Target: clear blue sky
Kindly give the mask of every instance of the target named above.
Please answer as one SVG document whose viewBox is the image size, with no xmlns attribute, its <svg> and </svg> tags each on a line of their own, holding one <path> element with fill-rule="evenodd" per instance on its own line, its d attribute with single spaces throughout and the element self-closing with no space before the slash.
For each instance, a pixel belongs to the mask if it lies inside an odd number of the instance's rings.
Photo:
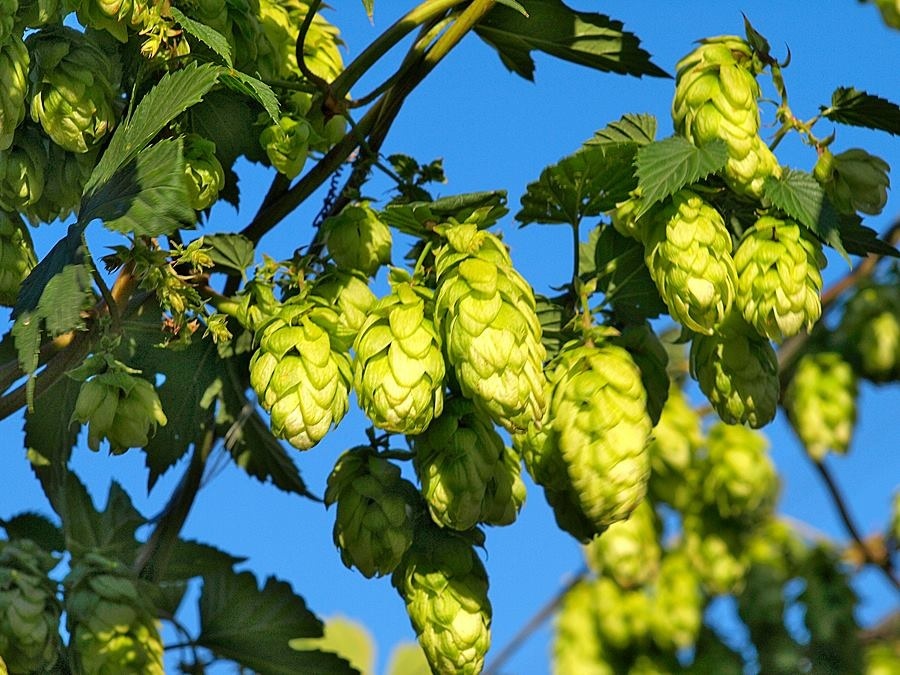
<svg viewBox="0 0 900 675">
<path fill-rule="evenodd" d="M 441 156 L 450 182 L 438 189 L 442 195 L 488 189 L 507 189 L 513 213 L 526 184 L 537 178 L 542 168 L 575 150 L 592 133 L 627 112 L 648 112 L 658 116 L 661 136 L 670 133 L 671 80 L 637 79 L 598 73 L 538 55 L 535 85 L 508 73 L 490 48 L 471 35 L 412 95 L 385 144 L 384 153 L 403 152 L 425 161 Z M 900 34 L 884 28 L 874 7 L 847 0 L 828 2 L 721 1 L 713 3 L 635 2 L 573 2 L 579 9 L 606 12 L 639 35 L 659 66 L 670 72 L 698 37 L 742 33 L 742 10 L 781 55 L 788 44 L 794 59 L 785 74 L 793 106 L 799 117 L 813 116 L 837 86 L 852 85 L 900 102 Z M 341 614 L 365 623 L 377 639 L 381 668 L 393 643 L 414 637 L 401 601 L 387 579 L 369 580 L 343 566 L 330 538 L 334 513 L 246 478 L 241 471 L 225 463 L 201 493 L 184 534 L 251 558 L 246 565 L 262 577 L 273 574 L 289 581 L 320 616 Z M 516 525 L 488 530 L 486 565 L 490 575 L 494 610 L 493 641 L 496 653 L 582 564 L 579 547 L 556 527 L 540 491 L 529 483 L 529 499 Z M 895 425 L 900 406 L 898 388 L 862 387 L 860 423 L 849 457 L 828 460 L 850 498 L 852 511 L 866 533 L 882 527 L 900 474 Z M 769 428 L 773 457 L 784 474 L 781 510 L 841 540 L 845 537 L 833 509 L 781 415 Z M 569 241 L 553 228 L 537 225 L 518 231 L 510 215 L 500 226 L 518 267 L 540 292 L 570 275 Z M 135 450 L 120 458 L 93 454 L 81 443 L 72 464 L 102 502 L 112 476 L 123 482 L 144 514 L 155 514 L 180 475 L 181 464 L 164 476 L 152 495 L 145 497 L 142 453 Z M 6 447 L 1 460 L 0 518 L 29 508 L 50 512 L 21 452 L 21 418 L 11 418 L 0 425 Z M 340 452 L 362 441 L 363 417 L 355 411 L 313 451 L 293 454 L 312 489 L 321 495 L 326 478 Z M 375 27 L 368 23 L 359 0 L 342 0 L 328 17 L 340 26 L 352 58 L 412 2 L 376 1 Z M 258 167 L 244 166 L 242 212 L 223 205 L 214 209 L 208 231 L 235 228 L 252 216 L 270 175 Z M 310 221 L 321 204 L 314 199 L 261 242 L 261 250 L 283 256 L 310 239 Z M 900 168 L 900 139 L 841 126 L 834 148 L 862 146 Z M 525 675 L 548 672 L 549 627 L 544 627 L 507 666 L 506 672 Z M 864 574 L 860 586 L 862 619 L 869 622 L 896 606 L 896 596 L 875 574 Z M 812 149 L 785 142 L 778 152 L 781 163 L 809 170 L 815 160 Z M 883 215 L 868 222 L 880 232 L 900 212 L 900 201 L 893 195 Z M 44 227 L 35 241 L 44 254 L 63 231 Z M 848 268 L 832 256 L 826 277 L 836 279 Z M 376 182 L 366 192 L 377 198 L 385 186 Z M 773 106 L 763 108 L 764 119 L 772 120 Z M 380 80 L 377 73 L 359 91 Z M 100 245 L 109 241 L 90 235 Z M 404 251 L 394 250 L 398 263 Z"/>
</svg>

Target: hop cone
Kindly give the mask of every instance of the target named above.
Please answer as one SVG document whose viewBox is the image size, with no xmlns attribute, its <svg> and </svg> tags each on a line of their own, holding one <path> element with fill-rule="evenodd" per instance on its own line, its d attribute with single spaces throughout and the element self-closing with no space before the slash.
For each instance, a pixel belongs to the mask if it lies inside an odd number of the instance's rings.
<svg viewBox="0 0 900 675">
<path fill-rule="evenodd" d="M 113 66 L 106 54 L 84 34 L 66 27 L 35 32 L 25 41 L 32 56 L 30 113 L 33 120 L 40 123 L 46 133 L 55 143 L 72 152 L 83 153 L 96 146 L 111 132 L 116 123 L 116 111 L 118 100 L 118 80 Z"/>
<path fill-rule="evenodd" d="M 867 378 L 875 382 L 888 382 L 900 379 L 900 286 L 896 282 L 880 285 L 871 285 L 858 289 L 848 303 L 840 325 L 840 331 L 848 346 L 854 361 L 858 360 L 861 373 Z"/>
<path fill-rule="evenodd" d="M 410 439 L 416 455 L 414 461 L 416 471 L 421 483 L 423 493 L 433 520 L 441 526 L 463 531 L 471 528 L 480 521 L 486 521 L 490 511 L 506 512 L 502 504 L 497 504 L 498 477 L 502 480 L 502 472 L 509 470 L 505 457 L 507 451 L 503 441 L 490 422 L 482 416 L 471 401 L 463 398 L 449 400 L 441 416 L 433 421 L 424 432 Z M 502 490 L 509 498 L 514 517 L 522 503 L 515 504 L 518 490 Z"/>
<path fill-rule="evenodd" d="M 881 213 L 887 201 L 887 191 L 890 186 L 889 173 L 891 167 L 883 160 L 857 147 L 834 155 L 826 150 L 817 162 L 814 173 L 822 184 L 835 208 L 842 213 L 853 214 L 858 211 L 870 215 L 877 215 Z"/>
<path fill-rule="evenodd" d="M 99 30 L 106 30 L 120 42 L 125 43 L 128 39 L 128 28 L 132 20 L 133 0 L 67 0 L 75 11 L 80 24 L 88 28 Z"/>
<path fill-rule="evenodd" d="M 332 308 L 305 302 L 285 304 L 256 331 L 259 345 L 250 362 L 251 385 L 257 394 L 261 404 L 270 414 L 272 433 L 302 450 L 309 449 L 321 440 L 330 428 L 340 422 L 347 411 L 349 389 L 352 377 L 347 341 L 339 327 L 339 316 Z"/>
<path fill-rule="evenodd" d="M 686 514 L 683 519 L 684 541 L 684 549 L 690 563 L 708 592 L 715 595 L 732 593 L 739 590 L 748 567 L 748 560 L 745 554 L 741 526 L 721 520 L 715 513 L 704 512 Z"/>
<path fill-rule="evenodd" d="M 24 119 L 26 110 L 26 97 L 30 59 L 28 51 L 20 36 L 14 34 L 0 40 L 0 81 L 4 82 L 0 90 L 0 154 L 12 145 L 15 130 Z"/>
<path fill-rule="evenodd" d="M 98 450 L 102 439 L 108 440 L 110 451 L 115 454 L 119 454 L 132 447 L 145 447 L 159 425 L 166 426 L 167 419 L 153 385 L 146 380 L 121 370 L 108 370 L 89 379 L 82 383 L 71 419 L 82 424 L 88 424 L 88 445 L 93 450 Z"/>
<path fill-rule="evenodd" d="M 876 643 L 867 646 L 865 652 L 865 671 L 866 675 L 896 675 L 900 670 L 900 649 L 889 644 L 883 643 Z M 895 26 L 900 28 L 900 9 L 896 13 Z"/>
<path fill-rule="evenodd" d="M 17 25 L 32 28 L 37 28 L 57 23 L 61 20 L 64 8 L 62 0 L 19 0 L 19 6 L 16 21 Z"/>
<path fill-rule="evenodd" d="M 289 179 L 295 178 L 303 168 L 309 153 L 309 146 L 312 130 L 309 122 L 304 119 L 283 115 L 278 121 L 267 126 L 260 134 L 260 144 L 263 148 L 272 166 Z"/>
<path fill-rule="evenodd" d="M 596 603 L 596 594 L 591 581 L 582 580 L 570 588 L 563 597 L 561 606 L 556 618 L 556 631 L 553 646 L 553 672 L 557 675 L 614 675 L 615 670 L 607 661 L 604 647 L 599 638 L 598 631 L 597 618 L 601 610 Z"/>
<path fill-rule="evenodd" d="M 663 501 L 680 510 L 684 510 L 693 496 L 691 469 L 692 463 L 703 442 L 700 417 L 691 406 L 679 388 L 672 386 L 660 418 L 652 433 L 652 439 L 648 447 L 651 469 L 648 487 L 649 493 L 657 500 Z"/>
<path fill-rule="evenodd" d="M 649 596 L 642 590 L 624 590 L 608 577 L 599 577 L 594 581 L 595 601 L 599 611 L 597 619 L 599 632 L 604 642 L 620 650 L 642 643 L 649 633 L 652 609 Z"/>
<path fill-rule="evenodd" d="M 374 276 L 381 266 L 390 262 L 392 239 L 390 229 L 366 202 L 346 206 L 338 215 L 328 219 L 322 225 L 325 241 L 332 258 L 340 269 L 359 272 L 366 276 Z"/>
<path fill-rule="evenodd" d="M 717 138 L 723 140 L 727 146 L 729 158 L 725 168 L 725 178 L 731 188 L 740 193 L 759 198 L 766 176 L 780 176 L 780 168 L 776 158 L 759 136 L 760 119 L 757 101 L 761 92 L 755 77 L 757 69 L 750 46 L 741 38 L 734 36 L 721 36 L 701 40 L 699 46 L 676 64 L 676 89 L 672 107 L 672 115 L 677 133 L 701 146 Z"/>
<path fill-rule="evenodd" d="M 540 420 L 544 411 L 544 393 L 545 379 L 542 366 L 545 355 L 532 289 L 514 268 L 505 247 L 497 237 L 470 224 L 447 226 L 443 233 L 449 242 L 435 253 L 438 286 L 435 304 L 435 324 L 442 339 L 449 363 L 453 368 L 463 394 L 470 398 L 496 422 L 511 432 L 524 430 L 530 422 Z"/>
<path fill-rule="evenodd" d="M 821 315 L 820 292 L 823 284 L 820 270 L 825 263 L 821 247 L 797 222 L 765 216 L 759 219 L 753 227 L 746 231 L 734 255 L 738 278 L 736 304 L 747 322 L 754 326 L 759 334 L 776 341 L 795 335 L 803 329 L 810 329 Z"/>
<path fill-rule="evenodd" d="M 697 335 L 692 340 L 690 354 L 690 368 L 701 389 L 723 421 L 729 424 L 748 424 L 754 428 L 762 427 L 773 419 L 776 411 L 779 389 L 777 358 L 771 344 L 748 327 L 742 326 L 737 322 L 720 333 L 709 336 Z"/>
<path fill-rule="evenodd" d="M 387 460 L 380 458 L 365 448 L 349 450 L 341 456 L 329 477 L 325 497 L 326 506 L 338 503 L 333 535 L 335 545 L 340 549 L 342 561 L 348 568 L 355 566 L 367 578 L 393 573 L 413 541 L 413 520 L 412 505 L 416 504 L 417 490 L 413 485 L 401 477 L 399 468 Z"/>
<path fill-rule="evenodd" d="M 703 475 L 702 482 L 703 498 L 707 504 L 714 504 L 723 519 L 741 519 L 752 521 L 769 512 L 774 505 L 778 489 L 778 481 L 776 469 L 768 454 L 766 437 L 743 426 L 717 423 L 709 430 L 706 443 L 707 454 L 702 471 Z"/>
<path fill-rule="evenodd" d="M 15 15 L 18 9 L 18 0 L 0 0 L 0 45 L 3 45 L 13 35 Z"/>
<path fill-rule="evenodd" d="M 59 623 L 61 608 L 56 596 L 56 585 L 47 575 L 56 566 L 57 561 L 30 540 L 0 541 L 0 654 L 6 663 L 5 667 L 16 673 L 49 672 L 56 661 L 59 644 Z M 0 672 L 6 671 L 0 666 Z"/>
<path fill-rule="evenodd" d="M 392 584 L 404 599 L 409 616 L 433 673 L 474 674 L 481 672 L 485 655 L 490 645 L 491 605 L 487 595 L 488 583 L 486 571 L 468 539 L 462 535 L 433 527 L 416 532 L 416 539 L 392 577 Z"/>
<path fill-rule="evenodd" d="M 47 145 L 39 130 L 26 124 L 20 127 L 11 146 L 6 151 L 0 151 L 0 209 L 28 213 L 37 208 L 43 195 L 45 186 L 45 173 L 48 168 L 49 159 Z"/>
<path fill-rule="evenodd" d="M 680 551 L 671 551 L 663 557 L 652 595 L 652 610 L 650 626 L 651 637 L 660 649 L 667 651 L 674 651 L 690 647 L 695 643 L 701 627 L 704 601 L 698 577 L 687 557 Z"/>
<path fill-rule="evenodd" d="M 426 292 L 406 282 L 399 281 L 393 285 L 393 292 L 375 305 L 355 340 L 354 386 L 361 408 L 377 427 L 397 433 L 421 434 L 443 409 L 443 383 L 445 368 L 439 340 L 432 321 L 426 314 L 425 300 L 420 293 Z"/>
<path fill-rule="evenodd" d="M 521 477 L 521 462 L 519 454 L 511 447 L 505 446 L 501 460 L 495 464 L 493 474 L 488 481 L 482 506 L 481 521 L 491 525 L 509 525 L 515 521 L 526 498 L 526 489 Z"/>
<path fill-rule="evenodd" d="M 16 304 L 21 284 L 36 264 L 36 260 L 30 235 L 27 228 L 18 215 L 14 213 L 10 214 L 0 210 L 0 305 L 11 307 Z"/>
<path fill-rule="evenodd" d="M 856 417 L 857 378 L 853 369 L 837 352 L 806 353 L 798 362 L 794 373 L 786 389 L 783 403 L 790 422 L 810 456 L 818 460 L 822 460 L 829 450 L 842 454 L 846 452 L 852 438 Z"/>
<path fill-rule="evenodd" d="M 146 599 L 146 595 L 130 572 L 120 564 L 94 553 L 90 553 L 74 563 L 65 581 L 67 622 L 75 672 L 79 675 L 163 675 L 163 646 L 153 608 Z"/>
<path fill-rule="evenodd" d="M 674 194 L 671 204 L 654 216 L 644 238 L 646 264 L 672 316 L 690 330 L 709 335 L 730 310 L 737 282 L 734 264 L 731 255 L 732 241 L 721 215 L 696 194 L 686 189 Z"/>
<path fill-rule="evenodd" d="M 72 153 L 51 142 L 43 144 L 48 147 L 48 158 L 43 177 L 44 183 L 40 199 L 35 203 L 24 207 L 23 212 L 32 223 L 51 222 L 56 219 L 65 219 L 77 209 L 81 201 L 83 190 L 95 165 L 97 152 L 93 151 L 86 153 Z"/>
<path fill-rule="evenodd" d="M 332 270 L 324 275 L 317 278 L 313 294 L 323 299 L 338 312 L 340 325 L 346 329 L 348 333 L 357 334 L 361 330 L 376 302 L 377 298 L 369 287 L 366 279 L 357 274 L 336 270 Z"/>
<path fill-rule="evenodd" d="M 211 206 L 217 201 L 219 193 L 225 184 L 224 170 L 215 153 L 216 148 L 215 143 L 195 134 L 187 134 L 184 140 L 185 175 L 189 201 L 192 207 L 197 210 L 202 210 Z"/>
<path fill-rule="evenodd" d="M 585 548 L 585 555 L 590 566 L 599 574 L 611 577 L 623 588 L 632 588 L 644 585 L 655 577 L 659 568 L 661 553 L 659 542 L 660 527 L 652 505 L 646 500 L 641 502 L 626 520 L 614 523 L 603 533 L 591 541 Z"/>
</svg>

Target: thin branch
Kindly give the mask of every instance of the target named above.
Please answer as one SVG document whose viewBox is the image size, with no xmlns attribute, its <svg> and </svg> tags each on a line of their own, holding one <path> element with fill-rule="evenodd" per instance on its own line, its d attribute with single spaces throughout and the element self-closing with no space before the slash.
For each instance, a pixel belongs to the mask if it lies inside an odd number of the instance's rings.
<svg viewBox="0 0 900 675">
<path fill-rule="evenodd" d="M 300 27 L 296 43 L 295 50 L 296 59 L 301 72 L 305 78 L 311 82 L 320 90 L 327 93 L 330 87 L 328 82 L 313 72 L 311 70 L 305 60 L 304 48 L 306 39 L 316 13 L 321 5 L 321 0 L 310 0 L 306 9 L 306 14 Z"/>
</svg>

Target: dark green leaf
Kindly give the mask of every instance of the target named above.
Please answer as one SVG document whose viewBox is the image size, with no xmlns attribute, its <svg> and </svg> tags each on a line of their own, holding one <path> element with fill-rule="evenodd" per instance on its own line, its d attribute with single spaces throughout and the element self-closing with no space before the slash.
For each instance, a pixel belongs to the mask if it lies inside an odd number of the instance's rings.
<svg viewBox="0 0 900 675">
<path fill-rule="evenodd" d="M 247 268 L 253 265 L 255 252 L 253 242 L 240 234 L 218 234 L 210 236 L 203 236 L 203 245 L 210 248 L 209 253 L 215 265 L 215 270 L 229 273 L 238 273 L 243 277 Z"/>
<path fill-rule="evenodd" d="M 232 571 L 234 566 L 246 561 L 246 558 L 234 556 L 210 545 L 190 540 L 178 540 L 174 546 L 165 571 L 164 580 L 186 580 L 199 576 L 210 574 L 228 573 Z"/>
<path fill-rule="evenodd" d="M 197 215 L 188 202 L 181 139 L 167 139 L 141 151 L 136 157 L 121 168 L 105 183 L 84 200 L 79 218 L 85 224 L 95 219 L 101 219 L 107 229 L 133 235 L 154 236 L 171 233 L 180 228 L 192 225 Z"/>
<path fill-rule="evenodd" d="M 682 188 L 698 181 L 723 168 L 728 160 L 727 146 L 718 138 L 700 148 L 682 137 L 673 136 L 661 141 L 652 143 L 641 148 L 637 153 L 636 168 L 643 205 L 645 210 L 670 196 Z"/>
<path fill-rule="evenodd" d="M 406 233 L 421 237 L 430 236 L 434 226 L 454 220 L 461 222 L 469 220 L 477 223 L 478 227 L 483 229 L 491 226 L 507 213 L 506 202 L 507 191 L 492 191 L 462 194 L 443 198 L 430 202 L 415 202 L 389 206 L 380 212 L 381 218 L 388 224 Z"/>
<path fill-rule="evenodd" d="M 597 144 L 601 145 L 605 144 L 634 143 L 640 146 L 644 146 L 654 141 L 657 129 L 657 122 L 654 116 L 647 114 L 626 114 L 619 120 L 596 132 L 593 138 L 587 141 L 588 145 Z"/>
<path fill-rule="evenodd" d="M 848 125 L 886 131 L 894 135 L 900 135 L 900 106 L 881 97 L 850 87 L 840 87 L 833 93 L 830 107 L 822 106 L 823 115 L 830 120 Z"/>
<path fill-rule="evenodd" d="M 880 238 L 876 231 L 864 225 L 857 219 L 840 222 L 840 238 L 847 252 L 852 255 L 865 256 L 871 253 L 898 258 L 900 258 L 900 251 L 889 243 Z"/>
<path fill-rule="evenodd" d="M 83 246 L 82 236 L 84 231 L 84 225 L 74 224 L 69 226 L 66 236 L 59 240 L 45 257 L 41 259 L 22 284 L 16 305 L 12 313 L 13 320 L 24 312 L 31 311 L 37 307 L 48 282 L 68 265 L 75 263 L 83 263 L 86 255 L 86 250 Z"/>
<path fill-rule="evenodd" d="M 597 241 L 596 256 L 596 267 L 599 290 L 605 294 L 605 301 L 613 308 L 616 318 L 627 323 L 641 323 L 647 319 L 654 318 L 668 311 L 662 300 L 645 264 L 643 246 L 640 242 L 622 235 L 611 226 L 601 225 L 602 230 Z"/>
<path fill-rule="evenodd" d="M 551 298 L 541 295 L 536 295 L 536 312 L 542 327 L 542 343 L 547 352 L 548 359 L 554 358 L 569 339 L 566 327 L 571 317 L 571 310 L 566 310 L 566 304 L 571 304 L 571 295 L 563 295 Z"/>
<path fill-rule="evenodd" d="M 258 589 L 256 579 L 251 572 L 238 573 L 223 571 L 205 576 L 199 604 L 201 631 L 196 643 L 210 650 L 217 656 L 235 661 L 245 667 L 270 675 L 293 675 L 297 673 L 354 673 L 348 663 L 335 655 L 316 651 L 295 651 L 288 645 L 292 639 L 307 637 L 321 637 L 323 633 L 322 623 L 308 610 L 303 599 L 294 593 L 289 584 L 269 576 L 263 589 Z"/>
<path fill-rule="evenodd" d="M 65 540 L 61 529 L 48 518 L 40 514 L 30 512 L 26 512 L 17 515 L 5 521 L 0 521 L 0 525 L 5 529 L 8 539 L 30 539 L 46 550 L 52 552 L 61 552 L 65 550 Z"/>
<path fill-rule="evenodd" d="M 262 106 L 274 122 L 278 121 L 280 113 L 280 104 L 274 92 L 269 85 L 254 77 L 234 70 L 227 71 L 223 70 L 220 79 L 228 88 L 252 98 Z"/>
<path fill-rule="evenodd" d="M 622 23 L 602 14 L 581 12 L 572 9 L 559 0 L 532 0 L 527 4 L 528 16 L 508 7 L 498 5 L 475 27 L 475 31 L 483 40 L 496 49 L 504 65 L 511 71 L 529 80 L 533 80 L 535 65 L 530 52 L 537 50 L 570 62 L 602 71 L 639 76 L 648 75 L 666 77 L 667 73 L 651 62 L 649 53 L 640 47 L 640 41 L 634 34 L 624 31 Z"/>
<path fill-rule="evenodd" d="M 743 16 L 746 37 L 753 50 L 764 58 L 768 58 L 770 51 L 770 46 L 768 40 L 753 27 L 746 15 Z"/>
<path fill-rule="evenodd" d="M 529 14 L 521 4 L 515 0 L 497 0 L 497 4 L 505 6 L 516 11 L 528 19 Z"/>
<path fill-rule="evenodd" d="M 176 7 L 172 6 L 170 9 L 172 16 L 179 25 L 183 28 L 185 32 L 201 41 L 215 53 L 222 58 L 229 67 L 233 67 L 233 64 L 230 45 L 225 37 L 219 32 L 207 25 L 196 21 L 187 16 Z"/>
<path fill-rule="evenodd" d="M 54 465 L 63 469 L 67 464 L 81 428 L 77 423 L 70 423 L 71 418 L 80 389 L 80 383 L 68 377 L 61 377 L 41 395 L 35 398 L 33 408 L 25 412 L 25 444 L 32 462 L 43 465 Z"/>
<path fill-rule="evenodd" d="M 236 464 L 253 477 L 262 482 L 269 481 L 280 490 L 305 496 L 310 495 L 291 456 L 283 446 L 272 434 L 268 426 L 257 413 L 253 412 L 239 428 L 233 443 L 225 444 Z"/>
</svg>

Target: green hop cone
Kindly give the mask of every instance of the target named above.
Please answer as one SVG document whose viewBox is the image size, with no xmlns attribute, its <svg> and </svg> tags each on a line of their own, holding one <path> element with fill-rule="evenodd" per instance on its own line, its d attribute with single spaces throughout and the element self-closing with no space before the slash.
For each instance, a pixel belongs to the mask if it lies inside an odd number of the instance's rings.
<svg viewBox="0 0 900 675">
<path fill-rule="evenodd" d="M 75 561 L 64 583 L 66 588 L 65 603 L 73 667 L 76 675 L 163 675 L 163 646 L 153 606 L 148 602 L 146 592 L 129 570 L 119 563 L 92 552 Z"/>
<path fill-rule="evenodd" d="M 390 229 L 366 202 L 346 206 L 338 215 L 326 220 L 322 226 L 325 243 L 332 258 L 339 268 L 351 271 L 357 271 L 367 276 L 374 276 L 381 266 L 390 262 L 392 241 Z"/>
<path fill-rule="evenodd" d="M 448 241 L 435 252 L 437 286 L 434 317 L 448 360 L 454 371 L 463 394 L 470 398 L 496 422 L 512 433 L 525 430 L 530 422 L 541 420 L 545 408 L 543 363 L 546 353 L 541 341 L 541 325 L 536 313 L 533 291 L 512 265 L 508 252 L 498 237 L 471 224 L 446 226 L 442 232 Z"/>
<path fill-rule="evenodd" d="M 24 119 L 26 112 L 26 98 L 30 57 L 22 38 L 17 35 L 12 35 L 0 40 L 0 81 L 4 82 L 0 90 L 0 152 L 6 151 L 12 144 L 15 130 Z"/>
<path fill-rule="evenodd" d="M 731 255 L 732 245 L 731 236 L 721 215 L 698 195 L 688 190 L 682 190 L 673 196 L 671 203 L 654 215 L 644 237 L 646 264 L 672 317 L 691 330 L 710 335 L 730 310 L 737 283 L 735 268 Z"/>
<path fill-rule="evenodd" d="M 259 141 L 267 156 L 272 166 L 289 179 L 295 178 L 303 168 L 309 153 L 309 143 L 313 132 L 308 122 L 304 119 L 285 115 L 280 117 L 277 123 L 273 123 L 264 128 L 260 135 Z"/>
<path fill-rule="evenodd" d="M 744 526 L 731 522 L 722 520 L 716 512 L 688 513 L 683 518 L 684 551 L 690 563 L 708 592 L 715 595 L 729 594 L 740 590 L 749 562 L 744 549 L 745 535 Z"/>
<path fill-rule="evenodd" d="M 822 184 L 835 208 L 841 213 L 852 214 L 859 212 L 870 215 L 877 215 L 881 213 L 887 201 L 887 191 L 890 186 L 889 173 L 890 167 L 884 160 L 859 148 L 853 148 L 832 156 L 827 148 L 817 162 L 815 174 Z"/>
<path fill-rule="evenodd" d="M 611 577 L 623 588 L 633 588 L 642 586 L 652 580 L 658 572 L 661 555 L 661 551 L 659 543 L 660 525 L 651 503 L 645 500 L 636 508 L 626 520 L 614 523 L 603 533 L 591 541 L 585 548 L 585 556 L 589 564 L 598 574 Z"/>
<path fill-rule="evenodd" d="M 698 577 L 687 557 L 679 549 L 666 553 L 662 559 L 658 575 L 652 590 L 650 633 L 653 640 L 659 648 L 665 651 L 673 651 L 688 648 L 694 644 L 700 631 L 704 606 L 704 601 Z"/>
<path fill-rule="evenodd" d="M 865 653 L 865 675 L 897 675 L 900 671 L 900 646 L 883 643 L 875 643 L 866 646 Z M 900 28 L 900 10 L 898 8 L 895 21 L 895 27 Z"/>
<path fill-rule="evenodd" d="M 22 281 L 26 278 L 37 263 L 30 234 L 18 214 L 10 213 L 0 210 L 0 305 L 11 307 L 16 304 Z"/>
<path fill-rule="evenodd" d="M 257 394 L 261 405 L 270 413 L 272 433 L 302 450 L 309 449 L 321 440 L 333 425 L 337 425 L 347 412 L 349 390 L 352 378 L 348 339 L 339 325 L 340 318 L 332 308 L 307 301 L 286 303 L 256 331 L 259 347 L 251 359 L 250 368 L 251 385 Z"/>
<path fill-rule="evenodd" d="M 760 335 L 779 342 L 813 326 L 821 314 L 820 292 L 823 284 L 820 271 L 825 265 L 822 247 L 805 228 L 793 221 L 764 216 L 745 232 L 734 254 L 734 259 L 738 277 L 736 304 L 747 322 L 755 327 Z"/>
<path fill-rule="evenodd" d="M 505 446 L 501 460 L 494 465 L 494 473 L 488 481 L 482 506 L 481 521 L 490 525 L 508 525 L 514 522 L 526 499 L 526 489 L 521 477 L 521 460 L 519 454 L 511 447 Z"/>
<path fill-rule="evenodd" d="M 225 177 L 223 168 L 215 153 L 216 148 L 215 143 L 195 134 L 187 134 L 184 139 L 184 152 L 186 185 L 190 204 L 195 210 L 202 210 L 211 206 L 217 201 L 219 193 L 225 185 Z"/>
<path fill-rule="evenodd" d="M 53 143 L 44 143 L 48 148 L 48 158 L 43 177 L 44 183 L 40 199 L 35 203 L 24 207 L 23 212 L 32 223 L 51 222 L 56 219 L 65 219 L 79 207 L 84 189 L 96 163 L 97 151 L 85 153 L 72 153 Z"/>
<path fill-rule="evenodd" d="M 434 673 L 472 675 L 481 672 L 485 656 L 490 646 L 491 605 L 488 596 L 488 581 L 487 574 L 470 541 L 471 537 L 435 527 L 427 527 L 416 531 L 416 539 L 392 577 L 392 583 L 404 600 L 411 623 Z"/>
<path fill-rule="evenodd" d="M 133 0 L 67 0 L 75 12 L 80 24 L 88 28 L 99 30 L 106 30 L 120 42 L 125 43 L 128 39 L 128 28 L 132 21 Z"/>
<path fill-rule="evenodd" d="M 785 392 L 783 404 L 791 424 L 810 456 L 817 460 L 822 460 L 829 450 L 842 454 L 846 453 L 853 435 L 856 417 L 857 378 L 852 366 L 837 352 L 812 352 L 803 355 L 799 360 Z"/>
<path fill-rule="evenodd" d="M 652 608 L 650 598 L 642 589 L 634 590 L 624 590 L 613 580 L 607 577 L 599 577 L 594 582 L 595 602 L 599 610 L 597 618 L 598 630 L 604 642 L 619 650 L 625 650 L 631 646 L 643 643 L 649 634 Z"/>
<path fill-rule="evenodd" d="M 445 368 L 440 342 L 432 321 L 426 313 L 426 289 L 415 286 L 392 273 L 395 281 L 392 292 L 375 305 L 355 340 L 354 387 L 360 406 L 376 427 L 396 433 L 421 434 L 443 410 L 443 383 Z"/>
<path fill-rule="evenodd" d="M 555 635 L 553 645 L 553 674 L 558 675 L 614 675 L 615 670 L 607 661 L 605 650 L 598 633 L 598 617 L 601 610 L 596 603 L 596 594 L 591 581 L 581 579 L 564 594 L 555 622 Z"/>
<path fill-rule="evenodd" d="M 891 382 L 900 379 L 900 284 L 889 283 L 868 285 L 858 288 L 847 304 L 839 329 L 847 347 L 848 359 L 859 364 L 861 374 L 875 383 Z"/>
<path fill-rule="evenodd" d="M 502 520 L 508 520 L 508 508 L 512 509 L 513 520 L 524 498 L 524 491 L 509 485 L 504 486 L 505 481 L 515 482 L 517 477 L 503 477 L 510 469 L 506 459 L 507 450 L 502 439 L 488 419 L 484 418 L 472 401 L 462 398 L 454 398 L 447 401 L 441 416 L 434 420 L 424 432 L 409 438 L 415 453 L 414 465 L 432 518 L 440 526 L 462 531 L 470 529 L 478 522 L 490 522 L 489 515 L 499 515 Z M 498 503 L 498 498 L 506 496 L 509 500 L 508 505 Z"/>
<path fill-rule="evenodd" d="M 25 123 L 19 129 L 11 146 L 6 150 L 0 152 L 0 209 L 20 212 L 28 214 L 39 205 L 43 196 L 49 160 L 47 144 L 39 130 Z"/>
<path fill-rule="evenodd" d="M 54 142 L 71 152 L 84 153 L 101 143 L 116 125 L 119 102 L 118 79 L 112 63 L 106 53 L 84 34 L 66 26 L 32 33 L 26 41 L 32 60 L 30 113 L 33 120 L 39 123 Z"/>
<path fill-rule="evenodd" d="M 344 453 L 337 462 L 329 478 L 325 496 L 326 506 L 338 504 L 333 534 L 335 544 L 340 550 L 342 560 L 347 567 L 355 567 L 367 578 L 393 573 L 413 541 L 413 506 L 417 505 L 418 493 L 413 485 L 401 477 L 399 468 L 387 460 L 380 458 L 366 448 L 358 448 Z"/>
<path fill-rule="evenodd" d="M 723 421 L 729 424 L 747 424 L 754 428 L 763 427 L 774 418 L 779 394 L 778 366 L 776 354 L 770 343 L 737 318 L 724 325 L 721 333 L 709 336 L 695 335 L 691 343 L 690 358 L 691 375 L 698 381 L 700 388 Z"/>
<path fill-rule="evenodd" d="M 15 18 L 17 27 L 37 28 L 60 22 L 64 9 L 62 0 L 19 0 L 17 13 Z"/>
<path fill-rule="evenodd" d="M 376 303 L 377 298 L 369 287 L 367 280 L 360 275 L 335 269 L 331 269 L 317 278 L 313 292 L 315 296 L 322 298 L 338 312 L 340 324 L 352 334 L 357 334 L 362 328 Z"/>
<path fill-rule="evenodd" d="M 56 596 L 56 584 L 47 575 L 57 565 L 57 560 L 30 540 L 23 539 L 11 541 L 0 541 L 0 654 L 6 663 L 6 667 L 13 673 L 49 672 L 55 663 L 60 644 L 59 627 L 61 608 Z"/>
<path fill-rule="evenodd" d="M 679 510 L 684 510 L 694 497 L 693 493 L 694 487 L 691 472 L 693 462 L 703 442 L 700 416 L 690 405 L 684 394 L 678 387 L 673 385 L 670 390 L 659 421 L 652 431 L 652 439 L 648 447 L 651 469 L 648 487 L 649 493 L 654 499 L 665 502 Z"/>
<path fill-rule="evenodd" d="M 699 146 L 720 138 L 727 146 L 729 158 L 725 168 L 725 180 L 734 191 L 757 198 L 761 196 L 765 179 L 770 176 L 778 177 L 781 172 L 778 161 L 759 136 L 760 116 L 757 101 L 761 93 L 755 76 L 759 69 L 749 44 L 738 36 L 720 36 L 702 40 L 697 48 L 676 64 L 676 88 L 672 108 L 672 114 L 676 132 Z"/>
</svg>

